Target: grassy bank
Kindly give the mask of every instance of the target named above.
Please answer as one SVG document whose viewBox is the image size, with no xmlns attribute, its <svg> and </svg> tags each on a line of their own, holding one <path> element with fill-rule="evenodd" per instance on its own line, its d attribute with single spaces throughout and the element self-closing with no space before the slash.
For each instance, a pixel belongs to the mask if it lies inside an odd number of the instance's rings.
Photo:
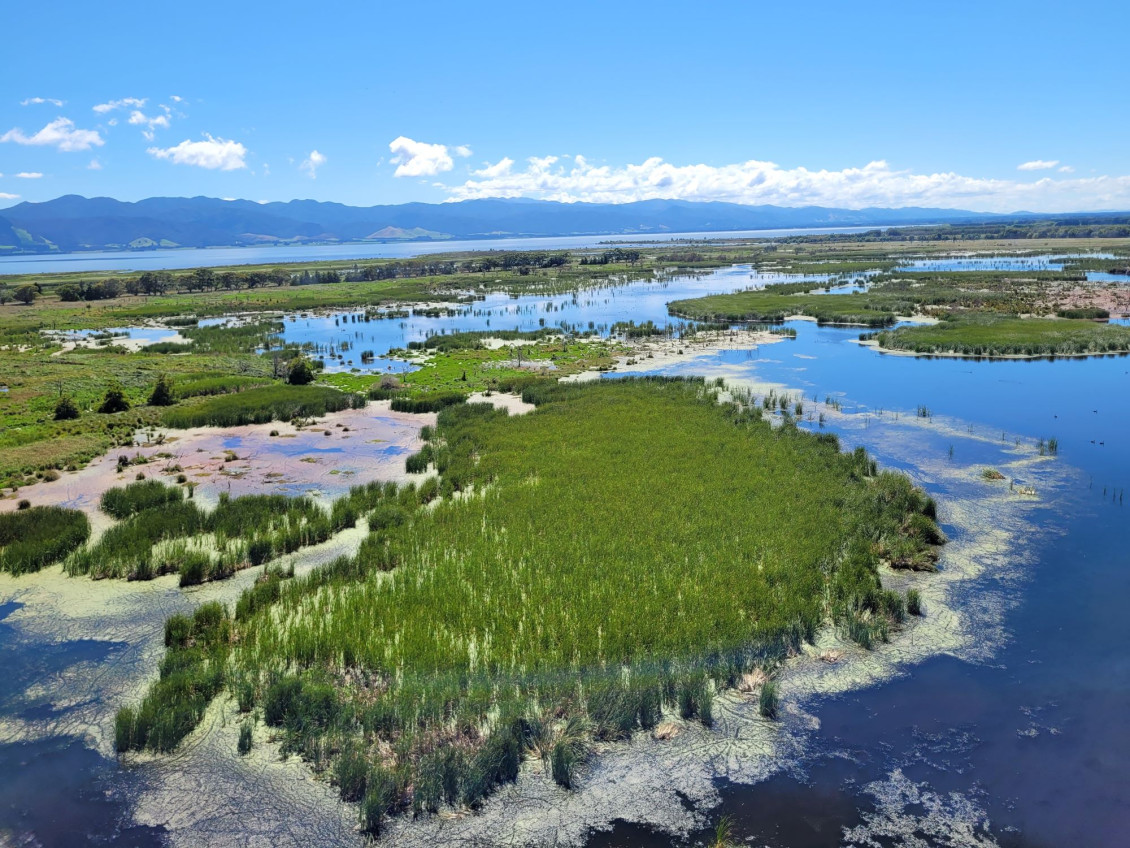
<svg viewBox="0 0 1130 848">
<path fill-rule="evenodd" d="M 441 475 L 437 485 L 384 491 L 370 513 L 371 534 L 357 555 L 293 580 L 251 590 L 236 609 L 229 680 L 242 705 L 282 731 L 286 749 L 301 753 L 351 800 L 361 800 L 365 827 L 377 831 L 384 816 L 408 809 L 426 812 L 447 804 L 474 806 L 498 783 L 514 778 L 523 757 L 544 757 L 556 781 L 571 786 L 594 740 L 621 739 L 670 713 L 712 724 L 714 695 L 754 668 L 769 668 L 828 621 L 865 645 L 884 638 L 906 615 L 902 597 L 882 589 L 876 572 L 880 557 L 925 556 L 937 536 L 932 503 L 899 475 L 878 473 L 864 453 L 841 454 L 834 437 L 807 434 L 788 424 L 775 430 L 757 411 L 716 403 L 715 390 L 701 381 L 643 380 L 532 386 L 524 395 L 538 411 L 515 419 L 484 405 L 456 405 L 442 412 L 426 453 Z M 444 495 L 430 510 L 419 506 Z"/>
<path fill-rule="evenodd" d="M 952 354 L 993 357 L 1014 356 L 1066 356 L 1130 351 L 1130 327 L 1069 318 L 1021 318 L 1013 316 L 978 313 L 967 313 L 954 316 L 937 324 L 902 327 L 874 335 L 881 349 L 940 355 Z"/>
</svg>

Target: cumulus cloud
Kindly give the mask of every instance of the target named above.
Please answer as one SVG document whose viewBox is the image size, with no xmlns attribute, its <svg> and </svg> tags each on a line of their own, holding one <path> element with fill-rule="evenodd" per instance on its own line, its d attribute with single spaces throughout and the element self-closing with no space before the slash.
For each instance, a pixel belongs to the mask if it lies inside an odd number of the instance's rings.
<svg viewBox="0 0 1130 848">
<path fill-rule="evenodd" d="M 48 124 L 32 136 L 26 136 L 20 128 L 11 129 L 0 137 L 0 142 L 14 142 L 21 145 L 42 146 L 56 146 L 60 151 L 69 152 L 87 150 L 94 146 L 101 146 L 105 143 L 97 131 L 77 129 L 71 120 L 60 117 Z"/>
<path fill-rule="evenodd" d="M 311 179 L 315 179 L 317 169 L 327 161 L 327 157 L 320 153 L 315 148 L 309 155 L 298 167 L 307 173 Z"/>
<path fill-rule="evenodd" d="M 19 199 L 20 195 L 11 193 L 4 192 L 0 192 L 0 200 L 12 200 Z"/>
<path fill-rule="evenodd" d="M 39 172 L 20 172 L 13 175 L 17 178 L 26 179 L 38 179 L 43 177 L 43 173 Z"/>
<path fill-rule="evenodd" d="M 1021 164 L 1017 166 L 1017 170 L 1024 171 L 1030 171 L 1049 170 L 1054 168 L 1059 164 L 1059 160 L 1032 160 Z"/>
<path fill-rule="evenodd" d="M 473 152 L 469 146 L 463 145 L 459 145 L 454 148 L 454 151 L 457 156 L 465 158 L 473 155 Z"/>
<path fill-rule="evenodd" d="M 389 144 L 389 148 L 392 153 L 391 162 L 398 166 L 393 174 L 397 177 L 411 177 L 434 176 L 439 173 L 452 170 L 454 163 L 445 145 L 419 142 L 401 135 Z"/>
<path fill-rule="evenodd" d="M 205 134 L 205 139 L 201 141 L 186 140 L 175 146 L 167 148 L 149 147 L 147 152 L 156 158 L 171 161 L 176 164 L 190 165 L 212 170 L 228 171 L 246 168 L 245 158 L 248 152 L 243 144 Z"/>
<path fill-rule="evenodd" d="M 32 97 L 21 101 L 20 105 L 23 106 L 49 104 L 59 107 L 64 106 L 64 101 L 52 98 Z"/>
<path fill-rule="evenodd" d="M 163 114 L 148 116 L 138 109 L 132 110 L 128 121 L 130 125 L 145 127 L 142 131 L 143 137 L 151 142 L 154 138 L 156 129 L 168 129 L 171 124 L 171 110 L 166 106 L 162 105 Z"/>
<path fill-rule="evenodd" d="M 113 100 L 103 103 L 95 105 L 93 109 L 96 113 L 103 114 L 119 109 L 132 108 L 143 108 L 147 102 L 147 98 L 122 98 L 124 99 Z"/>
<path fill-rule="evenodd" d="M 509 174 L 515 160 L 505 157 L 498 162 L 492 165 L 488 164 L 481 169 L 471 172 L 475 176 L 490 179 L 500 178 Z"/>
<path fill-rule="evenodd" d="M 103 166 L 97 158 L 93 158 L 90 162 L 87 167 L 88 170 L 101 170 Z"/>
<path fill-rule="evenodd" d="M 582 156 L 568 157 L 530 157 L 524 169 L 516 171 L 508 158 L 482 169 L 461 185 L 445 186 L 452 200 L 492 197 L 527 197 L 565 201 L 619 203 L 650 199 L 676 199 L 790 206 L 817 205 L 850 208 L 920 206 L 1006 212 L 1021 210 L 1060 211 L 1130 208 L 1130 175 L 1067 179 L 1046 177 L 1033 181 L 976 178 L 951 172 L 926 174 L 894 169 L 886 161 L 874 161 L 862 167 L 832 171 L 782 167 L 772 162 L 754 160 L 728 165 L 674 165 L 656 157 L 623 166 L 594 166 Z"/>
<path fill-rule="evenodd" d="M 1061 173 L 1065 173 L 1069 174 L 1075 172 L 1075 168 L 1069 165 L 1064 165 L 1057 169 Z"/>
</svg>

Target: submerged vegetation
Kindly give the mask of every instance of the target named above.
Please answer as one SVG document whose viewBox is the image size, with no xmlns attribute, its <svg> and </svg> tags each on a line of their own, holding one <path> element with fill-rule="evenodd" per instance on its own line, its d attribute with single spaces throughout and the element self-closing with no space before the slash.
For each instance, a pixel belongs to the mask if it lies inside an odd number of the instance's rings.
<svg viewBox="0 0 1130 848">
<path fill-rule="evenodd" d="M 173 638 L 161 678 L 140 706 L 119 716 L 119 749 L 167 747 L 217 690 L 216 668 L 241 705 L 281 733 L 285 750 L 301 754 L 338 784 L 344 798 L 361 801 L 362 825 L 375 834 L 389 814 L 479 804 L 496 784 L 515 779 L 523 758 L 541 759 L 556 782 L 568 788 L 580 777 L 593 741 L 624 739 L 635 731 L 655 728 L 665 714 L 712 724 L 715 695 L 757 668 L 770 674 L 785 655 L 829 623 L 865 646 L 886 638 L 907 613 L 903 597 L 882 588 L 876 569 L 881 558 L 929 561 L 932 545 L 941 540 L 930 501 L 901 475 L 879 471 L 862 451 L 843 455 L 834 436 L 809 434 L 788 423 L 774 428 L 754 404 L 717 402 L 719 388 L 702 381 L 654 379 L 536 384 L 523 393 L 538 411 L 517 418 L 483 404 L 453 404 L 427 433 L 429 459 L 440 475 L 417 486 L 369 486 L 351 508 L 368 516 L 370 534 L 358 553 L 293 580 L 269 573 L 239 600 L 232 623 L 213 626 L 201 640 Z M 168 714 L 169 728 L 153 733 L 155 716 Z M 772 687 L 762 701 L 776 710 Z"/>
</svg>

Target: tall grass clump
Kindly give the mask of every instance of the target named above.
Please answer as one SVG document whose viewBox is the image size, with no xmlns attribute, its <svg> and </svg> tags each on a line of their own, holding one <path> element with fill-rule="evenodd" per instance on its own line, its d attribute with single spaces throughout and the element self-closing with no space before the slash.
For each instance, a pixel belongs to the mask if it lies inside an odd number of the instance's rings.
<svg viewBox="0 0 1130 848">
<path fill-rule="evenodd" d="M 129 484 L 124 487 L 117 487 L 106 490 L 101 497 L 99 505 L 103 512 L 117 519 L 125 519 L 143 510 L 178 502 L 184 498 L 182 490 L 172 486 L 168 486 L 156 480 L 148 480 Z"/>
<path fill-rule="evenodd" d="M 90 536 L 90 526 L 86 515 L 80 511 L 56 506 L 38 506 L 7 513 L 0 513 L 0 571 L 17 575 L 36 571 L 63 559 L 82 545 Z"/>
</svg>

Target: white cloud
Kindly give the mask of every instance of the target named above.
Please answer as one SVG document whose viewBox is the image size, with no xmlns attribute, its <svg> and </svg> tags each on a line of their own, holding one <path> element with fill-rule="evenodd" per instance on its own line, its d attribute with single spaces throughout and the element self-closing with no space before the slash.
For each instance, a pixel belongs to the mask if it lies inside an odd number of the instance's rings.
<svg viewBox="0 0 1130 848">
<path fill-rule="evenodd" d="M 132 110 L 128 121 L 130 125 L 146 127 L 141 132 L 146 140 L 153 141 L 156 128 L 167 129 L 171 126 L 171 110 L 166 106 L 161 105 L 165 113 L 154 116 L 148 116 L 139 110 Z"/>
<path fill-rule="evenodd" d="M 86 168 L 89 170 L 101 170 L 103 166 L 97 158 L 93 158 Z"/>
<path fill-rule="evenodd" d="M 925 174 L 893 169 L 886 161 L 874 161 L 863 167 L 835 171 L 783 168 L 775 163 L 755 160 L 716 167 L 704 164 L 676 166 L 654 156 L 639 164 L 595 167 L 579 155 L 570 159 L 530 157 L 526 169 L 515 172 L 505 159 L 476 173 L 461 185 L 446 186 L 452 200 L 492 197 L 527 197 L 565 201 L 619 203 L 650 199 L 675 199 L 789 206 L 817 205 L 850 208 L 919 206 L 1005 212 L 1024 210 L 1059 212 L 1130 208 L 1130 176 L 1102 176 L 1069 179 L 1044 177 L 1031 181 L 969 177 L 952 172 Z"/>
<path fill-rule="evenodd" d="M 398 166 L 394 175 L 398 177 L 410 177 L 433 176 L 441 172 L 450 171 L 453 167 L 453 161 L 445 145 L 420 142 L 401 136 L 390 143 L 389 148 L 393 155 L 390 160 Z"/>
<path fill-rule="evenodd" d="M 315 148 L 309 155 L 298 167 L 307 173 L 311 179 L 315 179 L 317 169 L 327 161 L 327 157 L 319 152 Z"/>
<path fill-rule="evenodd" d="M 0 200 L 12 200 L 19 199 L 20 195 L 16 194 L 8 193 L 4 192 L 0 192 Z"/>
<path fill-rule="evenodd" d="M 183 101 L 183 98 L 177 95 L 171 95 L 170 98 L 173 102 L 179 103 Z"/>
<path fill-rule="evenodd" d="M 100 104 L 94 106 L 93 109 L 96 113 L 103 114 L 122 108 L 143 108 L 147 102 L 147 98 L 124 98 L 117 100 L 113 100 Z"/>
<path fill-rule="evenodd" d="M 57 107 L 61 107 L 64 105 L 64 101 L 52 98 L 32 97 L 21 101 L 20 106 L 51 104 Z"/>
<path fill-rule="evenodd" d="M 1063 165 L 1057 170 L 1061 173 L 1065 173 L 1069 174 L 1075 172 L 1075 167 L 1068 165 Z"/>
<path fill-rule="evenodd" d="M 470 147 L 465 145 L 459 145 L 454 148 L 455 154 L 464 158 L 469 157 L 474 154 Z"/>
<path fill-rule="evenodd" d="M 20 172 L 13 175 L 17 178 L 28 179 L 38 179 L 43 177 L 43 174 L 40 172 Z"/>
<path fill-rule="evenodd" d="M 14 142 L 22 145 L 43 146 L 55 146 L 61 151 L 69 152 L 87 150 L 94 146 L 101 146 L 105 143 L 97 131 L 77 129 L 71 120 L 64 118 L 57 118 L 32 136 L 26 136 L 20 128 L 13 128 L 0 137 L 0 142 Z"/>
<path fill-rule="evenodd" d="M 493 165 L 487 165 L 481 169 L 471 172 L 475 176 L 492 179 L 501 177 L 509 174 L 515 160 L 505 157 Z"/>
<path fill-rule="evenodd" d="M 1054 168 L 1059 164 L 1059 160 L 1032 160 L 1021 164 L 1017 166 L 1017 170 L 1024 171 L 1028 171 L 1049 170 Z"/>
<path fill-rule="evenodd" d="M 201 141 L 186 140 L 175 146 L 163 149 L 155 147 L 148 148 L 147 152 L 154 157 L 171 161 L 177 164 L 191 165 L 207 169 L 230 171 L 246 167 L 245 158 L 248 152 L 243 144 L 205 134 L 205 140 Z"/>
</svg>

